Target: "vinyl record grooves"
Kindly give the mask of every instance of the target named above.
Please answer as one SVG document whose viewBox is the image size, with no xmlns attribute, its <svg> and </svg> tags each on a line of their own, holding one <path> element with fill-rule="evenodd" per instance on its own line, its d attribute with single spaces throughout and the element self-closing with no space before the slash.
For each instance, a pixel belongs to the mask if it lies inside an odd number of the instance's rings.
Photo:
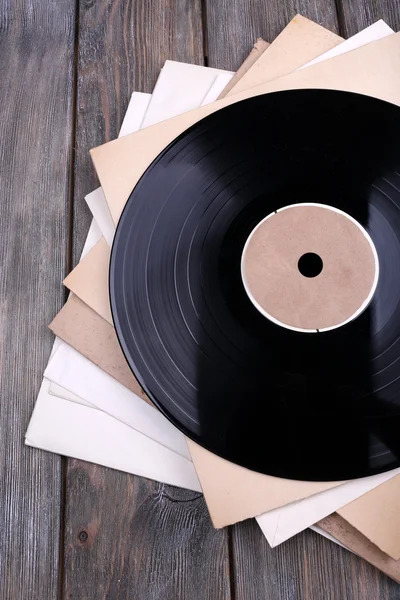
<svg viewBox="0 0 400 600">
<path fill-rule="evenodd" d="M 188 436 L 216 454 L 249 469 L 286 478 L 310 480 L 342 480 L 375 474 L 400 466 L 400 108 L 365 96 L 329 90 L 294 90 L 255 97 L 226 107 L 201 121 L 182 134 L 154 160 L 132 192 L 120 220 L 113 245 L 110 269 L 110 297 L 115 329 L 128 362 L 145 391 L 166 416 Z M 262 316 L 246 294 L 241 274 L 242 251 L 250 234 L 261 220 L 285 206 L 302 203 L 329 205 L 349 215 L 369 233 L 379 259 L 379 279 L 370 304 L 356 319 L 329 331 L 311 334 L 285 328 Z"/>
</svg>

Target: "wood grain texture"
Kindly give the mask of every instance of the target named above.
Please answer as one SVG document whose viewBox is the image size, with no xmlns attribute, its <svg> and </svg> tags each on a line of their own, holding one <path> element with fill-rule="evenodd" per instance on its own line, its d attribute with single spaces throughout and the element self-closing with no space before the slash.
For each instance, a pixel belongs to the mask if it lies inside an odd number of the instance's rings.
<svg viewBox="0 0 400 600">
<path fill-rule="evenodd" d="M 321 600 L 398 600 L 400 596 L 400 586 L 363 560 L 348 551 L 317 534 L 308 530 L 272 550 L 263 536 L 255 520 L 250 520 L 232 527 L 232 554 L 233 564 L 232 569 L 234 597 L 241 600 Z"/>
<path fill-rule="evenodd" d="M 213 530 L 203 499 L 196 494 L 78 461 L 68 461 L 66 510 L 64 599 L 95 600 L 117 598 L 215 600 L 230 598 L 227 532 Z M 117 1 L 113 2 L 100 1 L 82 2 L 79 21 L 74 211 L 74 263 L 78 259 L 90 220 L 83 196 L 96 187 L 97 183 L 89 156 L 89 149 L 116 137 L 132 91 L 151 92 L 164 61 L 170 59 L 203 64 L 201 8 L 198 0 L 152 0 L 148 2 Z"/>
<path fill-rule="evenodd" d="M 105 0 L 82 0 L 80 8 L 78 50 L 78 73 L 75 162 L 73 265 L 78 261 L 91 218 L 83 197 L 99 185 L 89 154 L 90 149 L 117 137 L 132 91 L 151 92 L 164 62 L 169 59 L 198 64 L 204 64 L 200 0 L 150 0 L 146 1 L 116 0 L 109 2 Z"/>
<path fill-rule="evenodd" d="M 209 66 L 223 69 L 236 70 L 248 54 L 257 38 L 261 37 L 267 41 L 272 42 L 292 18 L 299 13 L 338 34 L 338 24 L 335 0 L 262 0 L 205 0 L 206 14 L 206 41 L 208 61 Z"/>
<path fill-rule="evenodd" d="M 0 420 L 0 598 L 6 600 L 54 600 L 58 594 L 61 472 L 60 457 L 29 448 L 24 446 L 24 437 L 53 342 L 53 336 L 47 329 L 47 324 L 61 306 L 64 295 L 60 282 L 66 270 L 68 179 L 72 134 L 72 90 L 75 10 L 74 3 L 69 0 L 33 3 L 27 0 L 7 0 L 0 3 L 0 196 L 0 397 L 1 401 Z"/>
<path fill-rule="evenodd" d="M 400 0 L 338 0 L 337 5 L 340 30 L 340 34 L 347 38 L 355 34 L 362 29 L 372 24 L 381 18 L 391 27 L 397 32 L 400 28 Z"/>
<path fill-rule="evenodd" d="M 68 471 L 68 499 L 66 518 L 65 582 L 64 595 L 65 599 L 94 600 L 125 598 L 176 600 L 230 600 L 229 562 L 226 532 L 213 530 L 202 495 L 70 459 Z"/>
</svg>

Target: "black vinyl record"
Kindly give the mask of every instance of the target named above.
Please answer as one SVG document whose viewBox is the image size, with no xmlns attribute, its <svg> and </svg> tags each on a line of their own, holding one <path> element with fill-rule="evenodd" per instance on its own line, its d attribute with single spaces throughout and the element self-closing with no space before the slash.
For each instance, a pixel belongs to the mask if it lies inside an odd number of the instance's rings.
<svg viewBox="0 0 400 600">
<path fill-rule="evenodd" d="M 237 464 L 262 473 L 294 479 L 329 481 L 367 476 L 400 466 L 400 108 L 366 96 L 330 90 L 294 90 L 259 96 L 230 105 L 195 124 L 176 139 L 152 163 L 133 190 L 120 219 L 113 244 L 110 269 L 110 293 L 112 313 L 118 338 L 130 367 L 153 402 L 185 434 L 209 450 Z M 380 273 L 376 292 L 367 309 L 356 319 L 342 327 L 318 334 L 299 333 L 280 326 L 263 317 L 249 300 L 242 282 L 240 264 L 243 247 L 250 233 L 264 217 L 286 205 L 306 202 L 324 203 L 346 212 L 367 230 L 378 253 Z"/>
</svg>

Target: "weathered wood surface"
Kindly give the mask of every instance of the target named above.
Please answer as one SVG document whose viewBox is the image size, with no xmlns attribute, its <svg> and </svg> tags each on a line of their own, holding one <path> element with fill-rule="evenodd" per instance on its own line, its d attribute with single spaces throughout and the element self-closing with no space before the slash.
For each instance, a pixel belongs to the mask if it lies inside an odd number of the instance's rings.
<svg viewBox="0 0 400 600">
<path fill-rule="evenodd" d="M 399 0 L 339 0 L 337 5 L 338 13 L 338 18 L 341 34 L 346 38 L 351 36 L 380 19 L 382 19 L 397 32 L 400 28 L 400 4 Z"/>
<path fill-rule="evenodd" d="M 355 556 L 309 531 L 276 549 L 270 549 L 254 519 L 222 531 L 213 530 L 202 498 L 192 493 L 75 460 L 65 461 L 66 490 L 63 494 L 60 458 L 23 447 L 23 438 L 53 340 L 45 327 L 60 306 L 64 295 L 60 282 L 68 262 L 76 264 L 91 219 L 83 197 L 98 185 L 88 154 L 88 149 L 116 136 L 132 90 L 150 92 L 165 58 L 202 64 L 235 70 L 259 35 L 271 41 L 297 11 L 346 37 L 382 17 L 393 27 L 400 27 L 400 0 L 298 0 L 220 0 L 152 0 L 148 2 L 85 0 L 76 3 L 60 0 L 56 2 L 7 0 L 0 5 L 1 116 L 0 125 L 0 265 L 0 424 L 2 451 L 0 457 L 0 600 L 113 599 L 121 598 L 156 599 L 321 600 L 392 600 L 400 598 L 400 587 Z M 70 241 L 67 251 L 68 196 L 72 191 Z"/>
<path fill-rule="evenodd" d="M 216 600 L 230 598 L 229 563 L 227 532 L 213 530 L 202 496 L 75 460 L 68 460 L 65 529 L 64 598 L 99 600 L 112 598 Z M 77 92 L 74 185 L 73 258 L 77 262 L 89 226 L 90 216 L 83 197 L 98 185 L 89 156 L 91 148 L 117 136 L 132 91 L 151 92 L 164 61 L 169 58 L 203 65 L 203 39 L 200 1 L 194 0 L 153 0 L 149 2 L 132 2 L 126 1 L 82 3 L 79 16 Z"/>
<path fill-rule="evenodd" d="M 72 87 L 74 44 L 75 5 L 69 0 L 53 2 L 31 2 L 27 0 L 0 1 L 0 229 L 0 433 L 0 598 L 6 600 L 52 600 L 58 597 L 58 581 L 61 493 L 61 457 L 24 447 L 24 437 L 54 338 L 47 328 L 48 323 L 62 304 L 65 294 L 59 282 L 65 273 L 68 224 L 67 220 L 70 156 L 72 137 Z"/>
<path fill-rule="evenodd" d="M 338 34 L 338 24 L 335 0 L 303 0 L 297 1 L 289 0 L 221 0 L 217 2 L 213 0 L 205 0 L 206 14 L 205 40 L 209 66 L 231 70 L 236 70 L 246 57 L 252 45 L 259 36 L 268 41 L 273 41 L 292 18 L 298 13 L 316 22 L 334 32 Z"/>
<path fill-rule="evenodd" d="M 146 1 L 116 0 L 109 2 L 105 0 L 80 2 L 79 29 L 77 36 L 78 61 L 74 178 L 73 227 L 73 264 L 78 262 L 91 218 L 84 200 L 85 195 L 97 187 L 98 183 L 89 154 L 91 148 L 117 137 L 132 91 L 152 92 L 155 82 L 166 59 L 176 60 L 203 65 L 203 39 L 200 0 L 150 0 Z"/>
<path fill-rule="evenodd" d="M 252 520 L 233 527 L 231 572 L 233 580 L 233 597 L 238 599 L 255 600 L 345 600 L 398 600 L 400 596 L 400 586 L 363 560 L 346 550 L 317 534 L 308 530 L 276 548 L 271 549 L 260 531 L 256 521 Z"/>
<path fill-rule="evenodd" d="M 181 599 L 217 600 L 230 599 L 229 561 L 226 531 L 216 531 L 212 527 L 202 495 L 77 461 L 71 460 L 68 465 L 67 494 L 64 599 L 95 600 L 125 598 L 176 600 Z"/>
</svg>

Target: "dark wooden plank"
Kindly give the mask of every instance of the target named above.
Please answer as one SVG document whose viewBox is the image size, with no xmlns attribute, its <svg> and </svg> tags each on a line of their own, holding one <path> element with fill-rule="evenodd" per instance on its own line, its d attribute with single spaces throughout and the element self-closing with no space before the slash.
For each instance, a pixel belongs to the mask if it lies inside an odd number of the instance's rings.
<svg viewBox="0 0 400 600">
<path fill-rule="evenodd" d="M 345 37 L 351 36 L 380 19 L 382 19 L 397 32 L 400 28 L 400 0 L 338 0 L 337 4 L 339 21 L 341 34 Z"/>
<path fill-rule="evenodd" d="M 64 598 L 94 599 L 117 598 L 207 599 L 230 598 L 227 532 L 213 530 L 203 499 L 199 495 L 78 461 L 68 461 L 66 508 Z M 97 183 L 88 153 L 90 148 L 116 137 L 131 94 L 134 90 L 151 92 L 161 67 L 166 58 L 203 64 L 201 8 L 199 0 L 153 0 L 145 2 L 116 1 L 112 3 L 104 1 L 82 3 L 79 20 L 78 98 L 77 103 L 74 208 L 74 263 L 78 259 L 90 219 L 83 196 L 96 187 Z"/>
<path fill-rule="evenodd" d="M 72 134 L 72 102 L 75 14 L 74 2 L 67 0 L 32 2 L 26 0 L 0 1 L 0 57 L 1 65 L 0 88 L 0 323 L 0 425 L 1 437 L 0 472 L 0 598 L 6 600 L 55 600 L 58 596 L 61 473 L 59 457 L 23 446 L 24 437 L 53 341 L 47 325 L 62 304 L 64 293 L 60 283 L 66 267 L 68 183 Z"/>
<path fill-rule="evenodd" d="M 95 599 L 126 598 L 175 600 L 179 599 L 220 600 L 230 598 L 229 577 L 229 562 L 227 549 L 226 532 L 213 529 L 201 494 L 190 492 L 76 461 L 70 461 L 68 472 L 68 500 L 66 518 L 66 550 L 64 598 Z"/>
<path fill-rule="evenodd" d="M 335 0 L 284 0 L 223 0 L 205 0 L 207 21 L 206 32 L 206 41 L 208 61 L 209 66 L 225 69 L 236 70 L 246 57 L 256 39 L 260 36 L 267 41 L 273 41 L 292 18 L 299 13 L 338 34 L 338 24 Z"/>
<path fill-rule="evenodd" d="M 270 548 L 254 519 L 232 527 L 233 586 L 235 598 L 250 600 L 291 600 L 296 599 L 319 600 L 323 599 L 336 600 L 397 600 L 400 596 L 400 586 L 363 560 L 334 543 L 313 532 L 308 530 L 274 549 Z"/>
</svg>

